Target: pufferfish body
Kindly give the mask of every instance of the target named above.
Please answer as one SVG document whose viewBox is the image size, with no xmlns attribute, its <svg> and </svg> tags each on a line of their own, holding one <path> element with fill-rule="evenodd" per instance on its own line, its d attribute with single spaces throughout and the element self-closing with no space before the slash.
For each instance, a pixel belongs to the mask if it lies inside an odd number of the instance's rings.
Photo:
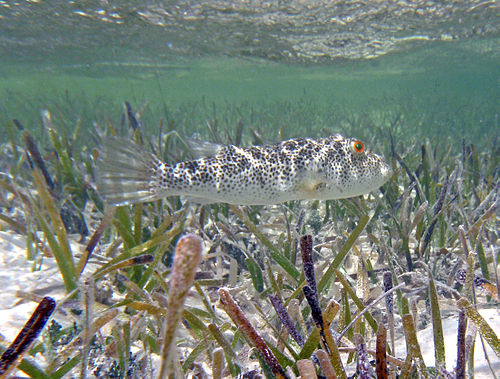
<svg viewBox="0 0 500 379">
<path fill-rule="evenodd" d="M 109 204 L 120 205 L 150 201 L 176 195 L 187 196 L 203 203 L 220 202 L 239 205 L 257 205 L 276 204 L 291 200 L 314 199 L 327 200 L 353 197 L 367 193 L 382 186 L 392 174 L 392 170 L 382 157 L 366 149 L 361 141 L 351 138 L 345 138 L 339 134 L 318 139 L 304 138 L 290 139 L 277 144 L 242 148 L 232 145 L 222 147 L 212 156 L 170 164 L 164 162 L 129 140 L 113 137 L 106 138 L 100 153 L 101 158 L 98 168 L 98 188 Z"/>
</svg>

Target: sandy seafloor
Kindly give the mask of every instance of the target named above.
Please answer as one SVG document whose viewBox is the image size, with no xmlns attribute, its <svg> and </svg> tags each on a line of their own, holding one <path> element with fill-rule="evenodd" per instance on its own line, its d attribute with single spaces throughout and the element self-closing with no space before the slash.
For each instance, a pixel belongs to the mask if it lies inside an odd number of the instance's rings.
<svg viewBox="0 0 500 379">
<path fill-rule="evenodd" d="M 26 260 L 25 248 L 26 244 L 24 237 L 8 231 L 0 231 L 0 286 L 1 290 L 0 303 L 0 338 L 12 342 L 38 304 L 27 299 L 27 295 L 32 295 L 39 300 L 44 296 L 50 296 L 57 301 L 63 298 L 65 293 L 63 282 L 54 259 L 44 258 L 40 270 L 33 271 L 33 262 Z M 443 328 L 445 336 L 447 370 L 452 371 L 456 363 L 456 346 L 457 316 L 443 318 Z M 433 333 L 432 326 L 418 332 L 418 338 L 426 364 L 433 367 L 434 363 Z M 475 354 L 475 378 L 493 378 L 484 355 L 483 347 L 480 339 L 476 337 Z M 481 314 L 497 334 L 500 333 L 500 309 L 489 308 L 480 310 Z M 485 342 L 485 348 L 495 373 L 500 373 L 500 358 L 496 356 L 492 349 Z M 396 346 L 396 356 L 400 358 L 405 356 L 405 343 L 401 338 Z M 57 313 L 54 317 L 60 322 L 64 322 L 65 316 Z M 84 248 L 74 242 L 73 247 L 74 251 L 78 251 Z M 43 367 L 43 362 L 39 354 L 34 360 Z M 23 297 L 18 296 L 23 293 Z"/>
</svg>

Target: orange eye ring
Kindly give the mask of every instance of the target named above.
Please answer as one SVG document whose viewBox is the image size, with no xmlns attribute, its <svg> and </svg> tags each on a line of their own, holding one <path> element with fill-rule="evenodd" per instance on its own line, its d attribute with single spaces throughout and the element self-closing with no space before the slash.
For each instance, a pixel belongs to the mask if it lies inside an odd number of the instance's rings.
<svg viewBox="0 0 500 379">
<path fill-rule="evenodd" d="M 352 149 L 356 154 L 360 154 L 364 152 L 365 148 L 364 143 L 358 140 L 354 140 L 351 145 Z"/>
</svg>

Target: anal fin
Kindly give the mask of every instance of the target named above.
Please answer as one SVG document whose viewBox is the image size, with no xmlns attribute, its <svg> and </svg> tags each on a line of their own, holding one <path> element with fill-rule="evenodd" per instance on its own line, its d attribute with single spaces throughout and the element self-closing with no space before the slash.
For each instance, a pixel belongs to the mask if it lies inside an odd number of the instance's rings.
<svg viewBox="0 0 500 379">
<path fill-rule="evenodd" d="M 210 199 L 199 197 L 192 196 L 188 196 L 184 195 L 186 196 L 182 196 L 183 200 L 187 201 L 201 205 L 205 205 L 212 204 L 216 203 L 217 201 Z"/>
</svg>

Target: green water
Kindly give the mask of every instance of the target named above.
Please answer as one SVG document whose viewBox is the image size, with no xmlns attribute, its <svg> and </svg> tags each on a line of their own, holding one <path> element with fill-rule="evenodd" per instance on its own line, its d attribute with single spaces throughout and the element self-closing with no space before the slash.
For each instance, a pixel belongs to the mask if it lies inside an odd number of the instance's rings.
<svg viewBox="0 0 500 379">
<path fill-rule="evenodd" d="M 374 60 L 362 61 L 343 60 L 325 65 L 292 65 L 253 59 L 227 58 L 180 59 L 174 62 L 117 62 L 88 65 L 7 63 L 0 66 L 0 122 L 4 124 L 15 118 L 35 132 L 40 129 L 39 111 L 47 108 L 55 120 L 60 119 L 69 130 L 79 118 L 84 132 L 92 129 L 92 124 L 119 123 L 124 102 L 129 101 L 135 110 L 140 110 L 146 133 L 156 135 L 161 119 L 174 119 L 178 130 L 189 135 L 196 131 L 206 136 L 206 120 L 218 119 L 226 130 L 232 128 L 241 120 L 246 126 L 257 129 L 271 140 L 279 138 L 276 132 L 283 127 L 287 136 L 315 136 L 331 132 L 353 134 L 361 138 L 386 138 L 389 133 L 409 137 L 449 138 L 461 143 L 462 137 L 478 144 L 487 143 L 497 134 L 495 121 L 499 108 L 500 91 L 498 62 L 494 58 L 458 49 L 451 45 L 442 43 L 418 48 L 410 53 L 392 53 Z M 396 126 L 392 125 L 398 113 L 401 117 Z"/>
</svg>

